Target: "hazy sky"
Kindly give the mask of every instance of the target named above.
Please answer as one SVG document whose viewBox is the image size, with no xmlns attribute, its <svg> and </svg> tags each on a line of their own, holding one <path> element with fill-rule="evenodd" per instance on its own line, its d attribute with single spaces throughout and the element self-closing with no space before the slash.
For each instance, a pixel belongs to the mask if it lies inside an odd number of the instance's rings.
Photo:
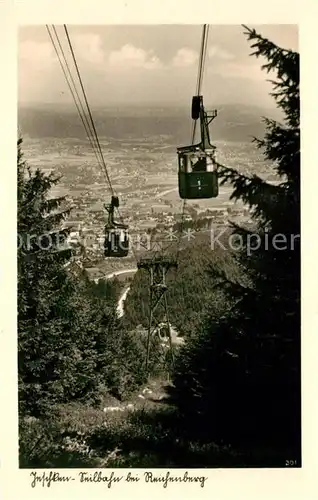
<svg viewBox="0 0 318 500">
<path fill-rule="evenodd" d="M 113 25 L 97 26 L 76 26 L 68 25 L 68 29 L 89 101 L 92 106 L 114 104 L 124 102 L 134 104 L 141 102 L 182 104 L 188 105 L 192 96 L 195 92 L 202 25 L 165 25 L 117 26 Z M 252 49 L 240 25 L 210 25 L 206 66 L 204 77 L 203 92 L 206 101 L 213 103 L 240 103 L 264 106 L 271 105 L 272 101 L 268 94 L 272 87 L 265 80 L 270 77 L 260 69 L 262 61 L 250 56 Z M 22 26 L 19 31 L 19 102 L 28 104 L 45 102 L 58 103 L 73 102 L 45 26 Z M 298 28 L 293 25 L 253 25 L 258 32 L 282 47 L 298 50 Z M 65 32 L 61 25 L 56 28 L 67 52 Z M 71 61 L 70 53 L 66 52 L 68 61 Z"/>
</svg>

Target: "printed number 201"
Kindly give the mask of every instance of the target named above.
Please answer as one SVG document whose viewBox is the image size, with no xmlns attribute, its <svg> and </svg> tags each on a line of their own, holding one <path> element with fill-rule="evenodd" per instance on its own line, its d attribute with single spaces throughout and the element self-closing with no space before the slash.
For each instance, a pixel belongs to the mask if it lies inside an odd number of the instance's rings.
<svg viewBox="0 0 318 500">
<path fill-rule="evenodd" d="M 297 461 L 295 460 L 285 460 L 285 466 L 295 466 L 297 465 Z"/>
</svg>

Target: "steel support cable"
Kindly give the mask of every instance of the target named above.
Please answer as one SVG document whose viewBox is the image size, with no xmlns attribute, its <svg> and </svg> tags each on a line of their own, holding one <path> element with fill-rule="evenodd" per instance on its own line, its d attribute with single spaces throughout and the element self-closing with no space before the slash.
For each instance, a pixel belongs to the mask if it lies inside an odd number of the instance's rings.
<svg viewBox="0 0 318 500">
<path fill-rule="evenodd" d="M 204 25 L 203 30 L 201 46 L 201 51 L 199 65 L 197 81 L 197 94 L 198 96 L 201 89 L 202 79 L 207 42 L 206 34 L 207 32 L 206 25 Z M 184 218 L 185 209 L 186 203 L 186 199 L 184 199 L 182 208 L 181 217 L 181 221 L 179 231 L 179 238 L 177 242 L 176 257 L 176 262 L 178 263 L 181 244 L 181 240 L 183 232 Z M 148 363 L 151 332 L 149 327 L 147 343 L 147 350 L 146 367 Z M 151 291 L 150 294 L 149 325 L 151 324 L 152 317 L 153 311 L 151 308 Z M 192 136 L 192 144 L 194 144 L 195 128 L 194 126 Z M 154 261 L 156 257 L 156 251 L 153 256 Z M 172 245 L 168 245 L 165 249 L 166 250 Z M 167 300 L 165 296 L 166 305 L 166 309 L 167 307 Z M 176 269 L 176 274 L 178 271 L 178 266 Z M 171 346 L 171 337 L 170 339 L 170 348 Z M 169 322 L 169 318 L 167 318 L 168 324 Z M 167 314 L 167 308 L 165 313 Z"/>
<path fill-rule="evenodd" d="M 196 95 L 200 95 L 203 78 L 204 69 L 207 47 L 209 25 L 203 25 L 199 61 L 196 89 Z M 178 261 L 180 250 L 183 231 L 185 210 L 186 204 L 186 199 L 184 199 L 182 204 L 181 215 L 181 219 L 179 231 L 179 237 L 177 238 L 176 253 L 176 261 Z M 193 125 L 192 136 L 191 143 L 194 144 L 195 134 L 196 120 Z M 170 245 L 167 245 L 164 250 L 166 251 L 174 244 L 171 241 Z M 154 255 L 155 255 L 161 251 L 159 249 Z"/>
<path fill-rule="evenodd" d="M 199 60 L 197 80 L 196 91 L 196 95 L 199 96 L 201 92 L 206 56 L 207 50 L 209 29 L 209 25 L 203 25 L 200 53 Z M 181 247 L 181 240 L 183 232 L 184 223 L 184 219 L 186 204 L 187 199 L 184 199 L 183 202 L 181 217 L 180 231 L 178 244 L 177 247 L 177 255 L 176 260 L 178 261 L 180 251 Z M 195 139 L 196 125 L 197 121 L 195 120 L 193 125 L 192 134 L 192 146 L 194 143 Z"/>
<path fill-rule="evenodd" d="M 67 73 L 64 67 L 56 45 L 52 35 L 47 24 L 46 27 L 54 49 L 58 58 L 59 62 L 65 78 L 73 99 L 78 113 L 83 125 L 88 139 L 99 164 L 100 160 L 98 156 L 98 152 L 92 140 L 91 134 L 91 130 L 90 130 L 88 121 L 75 85 L 74 80 L 73 80 L 66 60 L 65 55 L 63 55 L 66 66 L 69 72 L 69 75 L 73 84 L 75 91 L 79 104 L 76 99 L 74 92 L 69 81 Z M 84 116 L 86 119 L 86 124 L 85 121 Z"/>
<path fill-rule="evenodd" d="M 100 154 L 97 145 L 93 130 L 90 124 L 85 111 L 80 97 L 77 90 L 76 84 L 73 77 L 65 55 L 64 50 L 61 43 L 55 27 L 56 26 L 52 25 L 56 38 L 58 42 L 59 46 L 61 52 L 72 83 L 77 97 L 80 104 L 81 109 L 86 121 L 87 127 L 91 135 L 95 142 L 94 147 L 93 149 L 97 150 L 97 154 Z M 100 162 L 98 159 L 98 163 L 100 164 Z M 95 155 L 96 157 L 96 152 Z"/>
<path fill-rule="evenodd" d="M 95 125 L 90 108 L 84 87 L 75 55 L 70 38 L 66 25 L 64 25 L 64 28 L 73 60 L 81 87 L 86 105 L 89 115 L 91 122 L 92 127 L 94 132 L 97 145 L 100 154 L 104 169 L 104 172 L 109 185 L 110 191 L 112 196 L 115 196 L 115 192 L 112 186 L 102 151 L 98 137 L 97 131 Z M 117 212 L 119 216 L 121 223 L 124 223 L 123 218 L 120 213 L 118 207 Z M 132 247 L 132 252 L 137 263 L 137 257 Z"/>
<path fill-rule="evenodd" d="M 201 90 L 203 79 L 205 64 L 207 48 L 209 31 L 209 25 L 205 25 L 205 34 L 203 46 L 202 58 L 200 71 L 198 88 L 197 92 L 197 96 L 201 94 Z"/>
<path fill-rule="evenodd" d="M 209 29 L 209 25 L 204 25 L 203 27 L 201 45 L 198 72 L 197 82 L 196 95 L 199 96 L 201 92 L 205 63 L 207 49 Z M 192 135 L 192 144 L 194 144 L 195 139 L 195 135 L 197 123 L 196 119 L 193 124 Z"/>
<path fill-rule="evenodd" d="M 97 162 L 105 176 L 107 182 L 111 182 L 108 179 L 102 163 L 103 158 L 101 152 L 96 145 L 92 140 L 92 136 L 96 142 L 96 135 L 94 138 L 94 133 L 90 125 L 84 109 L 73 78 L 63 49 L 61 44 L 57 33 L 54 26 L 53 27 L 54 32 L 64 59 L 65 64 L 69 74 L 70 79 L 73 84 L 75 90 L 75 94 L 72 88 L 68 78 L 67 73 L 64 67 L 56 45 L 54 41 L 53 37 L 49 29 L 48 25 L 46 25 L 47 30 L 53 46 L 58 58 L 61 67 L 75 104 L 79 115 L 82 122 L 89 141 L 97 160 Z M 133 255 L 137 263 L 137 259 L 134 250 L 132 249 Z M 75 96 L 76 95 L 80 105 L 80 108 L 78 104 Z M 121 220 L 123 223 L 123 220 L 117 208 Z M 98 156 L 100 153 L 101 157 Z M 82 112 L 84 116 L 83 119 Z"/>
<path fill-rule="evenodd" d="M 197 78 L 196 95 L 200 95 L 200 90 L 202 79 L 202 69 L 204 54 L 206 37 L 207 33 L 207 25 L 203 25 L 201 43 L 199 60 L 198 73 Z"/>
<path fill-rule="evenodd" d="M 91 112 L 88 102 L 85 90 L 83 84 L 79 69 L 73 49 L 72 45 L 66 25 L 64 25 L 64 29 L 67 37 L 68 42 L 73 59 L 77 74 L 81 87 L 89 115 L 91 121 L 92 127 L 94 131 L 98 149 L 100 153 L 106 177 L 108 181 L 111 194 L 114 196 L 114 192 L 107 169 L 103 155 L 95 125 Z"/>
</svg>

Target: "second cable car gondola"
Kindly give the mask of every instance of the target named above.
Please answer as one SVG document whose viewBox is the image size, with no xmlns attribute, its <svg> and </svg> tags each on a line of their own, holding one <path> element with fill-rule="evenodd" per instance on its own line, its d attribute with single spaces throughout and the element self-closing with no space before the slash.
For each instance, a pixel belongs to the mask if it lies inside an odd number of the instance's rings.
<svg viewBox="0 0 318 500">
<path fill-rule="evenodd" d="M 128 226 L 124 224 L 115 222 L 114 219 L 114 209 L 119 207 L 119 200 L 117 196 L 112 196 L 110 205 L 105 206 L 108 212 L 108 221 L 105 227 L 104 252 L 105 257 L 126 257 L 129 252 L 129 237 Z"/>
<path fill-rule="evenodd" d="M 206 112 L 203 105 L 203 96 L 194 96 L 192 100 L 192 120 L 200 120 L 200 127 L 201 141 L 199 144 L 181 147 L 177 148 L 178 160 L 178 172 L 179 196 L 183 199 L 189 199 L 212 198 L 218 196 L 218 183 L 215 154 L 216 147 L 210 143 L 209 129 L 209 125 L 217 115 L 217 111 Z"/>
</svg>

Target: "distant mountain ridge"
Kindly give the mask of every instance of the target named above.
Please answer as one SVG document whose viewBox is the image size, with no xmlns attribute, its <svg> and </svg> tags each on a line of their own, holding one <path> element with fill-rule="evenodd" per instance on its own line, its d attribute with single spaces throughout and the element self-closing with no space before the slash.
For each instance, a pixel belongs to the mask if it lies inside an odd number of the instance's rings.
<svg viewBox="0 0 318 500">
<path fill-rule="evenodd" d="M 106 108 L 93 109 L 93 116 L 98 133 L 100 137 L 111 137 L 116 139 L 135 138 L 164 135 L 170 143 L 183 143 L 188 140 L 192 122 L 189 108 L 173 106 L 128 106 L 124 107 L 110 106 Z M 48 104 L 39 106 L 19 106 L 18 115 L 18 122 L 22 133 L 34 138 L 52 137 L 57 138 L 74 138 L 85 139 L 85 131 L 76 110 L 68 105 L 53 105 Z M 279 119 L 274 110 L 265 110 L 254 106 L 238 105 L 217 105 L 218 115 L 210 128 L 212 140 L 243 141 L 250 141 L 253 136 L 263 137 L 265 127 L 261 120 L 263 116 Z M 213 106 L 207 105 L 206 109 L 213 109 Z"/>
</svg>

